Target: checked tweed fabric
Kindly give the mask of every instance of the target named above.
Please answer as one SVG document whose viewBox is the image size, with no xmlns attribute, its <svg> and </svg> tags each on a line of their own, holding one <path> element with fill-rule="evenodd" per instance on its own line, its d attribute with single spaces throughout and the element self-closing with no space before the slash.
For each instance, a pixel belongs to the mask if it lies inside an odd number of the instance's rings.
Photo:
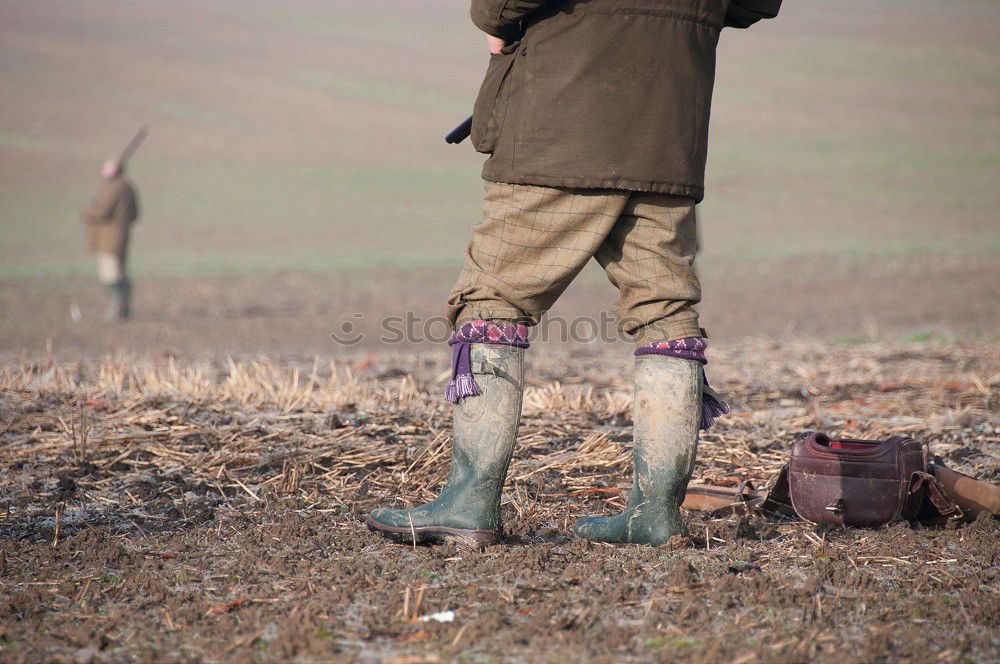
<svg viewBox="0 0 1000 664">
<path fill-rule="evenodd" d="M 693 306 L 700 300 L 700 285 L 694 266 L 697 243 L 694 199 L 674 195 L 614 190 L 577 189 L 485 182 L 484 221 L 476 226 L 465 256 L 463 270 L 449 298 L 448 316 L 454 327 L 473 320 L 518 320 L 533 326 L 553 304 L 592 256 L 597 259 L 620 294 L 614 309 L 620 330 L 633 337 L 638 345 L 702 335 Z"/>
</svg>

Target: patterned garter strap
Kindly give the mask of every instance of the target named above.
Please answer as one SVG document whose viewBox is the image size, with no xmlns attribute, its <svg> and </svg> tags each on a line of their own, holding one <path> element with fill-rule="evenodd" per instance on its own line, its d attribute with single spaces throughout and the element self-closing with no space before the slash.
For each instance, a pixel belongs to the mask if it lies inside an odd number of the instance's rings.
<svg viewBox="0 0 1000 664">
<path fill-rule="evenodd" d="M 657 355 L 674 357 L 696 361 L 703 365 L 707 364 L 706 354 L 707 342 L 703 337 L 689 337 L 675 340 L 657 342 L 636 348 L 634 356 Z"/>
<path fill-rule="evenodd" d="M 481 391 L 474 379 L 471 363 L 471 345 L 477 343 L 504 345 L 525 349 L 529 347 L 527 336 L 527 328 L 524 324 L 506 323 L 482 320 L 475 320 L 463 324 L 455 331 L 448 342 L 452 349 L 452 377 L 445 391 L 445 398 L 455 404 L 465 397 L 480 395 Z"/>
</svg>

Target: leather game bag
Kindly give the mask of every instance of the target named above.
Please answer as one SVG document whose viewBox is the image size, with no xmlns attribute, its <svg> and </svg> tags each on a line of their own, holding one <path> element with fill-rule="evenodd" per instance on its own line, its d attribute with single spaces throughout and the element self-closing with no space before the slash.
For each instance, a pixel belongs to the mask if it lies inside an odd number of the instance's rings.
<svg viewBox="0 0 1000 664">
<path fill-rule="evenodd" d="M 926 446 L 906 436 L 894 436 L 881 441 L 871 441 L 833 438 L 821 433 L 806 432 L 799 435 L 794 442 L 788 469 L 789 492 L 792 505 L 799 516 L 814 523 L 874 527 L 899 519 L 916 520 L 921 508 L 929 477 Z"/>
<path fill-rule="evenodd" d="M 689 483 L 682 508 L 711 512 L 713 518 L 755 511 L 773 518 L 802 518 L 816 523 L 876 527 L 897 519 L 937 524 L 944 520 L 973 520 L 985 513 L 1000 519 L 1000 485 L 982 481 L 947 467 L 939 456 L 928 462 L 927 446 L 905 435 L 872 441 L 833 438 L 820 433 L 806 432 L 798 435 L 793 445 L 791 461 L 782 468 L 769 491 L 755 489 L 750 480 L 739 481 L 738 486 L 718 486 Z"/>
</svg>

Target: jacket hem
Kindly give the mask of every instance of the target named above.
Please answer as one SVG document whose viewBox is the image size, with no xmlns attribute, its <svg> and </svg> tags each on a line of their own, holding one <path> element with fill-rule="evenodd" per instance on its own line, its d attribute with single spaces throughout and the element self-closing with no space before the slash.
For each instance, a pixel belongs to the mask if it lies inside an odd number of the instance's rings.
<svg viewBox="0 0 1000 664">
<path fill-rule="evenodd" d="M 482 176 L 487 181 L 506 184 L 518 184 L 581 189 L 608 189 L 667 194 L 693 198 L 697 204 L 704 198 L 704 187 L 690 184 L 654 181 L 642 181 L 623 179 L 607 179 L 576 177 L 558 177 L 524 174 L 512 176 L 490 174 L 485 167 Z"/>
</svg>

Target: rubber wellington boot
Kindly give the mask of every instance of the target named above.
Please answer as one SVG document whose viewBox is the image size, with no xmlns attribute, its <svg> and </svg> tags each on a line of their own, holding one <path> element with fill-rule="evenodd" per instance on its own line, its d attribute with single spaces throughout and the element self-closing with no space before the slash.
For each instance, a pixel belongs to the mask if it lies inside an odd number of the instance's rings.
<svg viewBox="0 0 1000 664">
<path fill-rule="evenodd" d="M 108 304 L 105 314 L 105 320 L 123 320 L 128 318 L 130 314 L 130 298 L 131 286 L 128 278 L 123 278 L 112 283 L 107 286 L 109 298 Z"/>
<path fill-rule="evenodd" d="M 454 408 L 452 460 L 446 485 L 438 497 L 429 503 L 410 509 L 377 509 L 368 516 L 367 524 L 370 528 L 404 542 L 436 541 L 446 537 L 457 537 L 483 544 L 493 544 L 501 537 L 500 501 L 502 489 L 514 448 L 520 419 L 523 387 L 523 349 L 500 345 L 474 344 L 471 348 L 472 369 L 482 394 L 462 399 Z"/>
<path fill-rule="evenodd" d="M 666 543 L 673 535 L 687 533 L 679 510 L 694 466 L 701 413 L 702 385 L 702 368 L 694 361 L 668 357 L 644 356 L 635 359 L 634 436 L 633 452 L 634 478 L 632 491 L 624 512 L 614 517 L 584 517 L 575 521 L 574 532 L 580 537 L 597 542 L 650 544 L 656 546 Z"/>
</svg>

